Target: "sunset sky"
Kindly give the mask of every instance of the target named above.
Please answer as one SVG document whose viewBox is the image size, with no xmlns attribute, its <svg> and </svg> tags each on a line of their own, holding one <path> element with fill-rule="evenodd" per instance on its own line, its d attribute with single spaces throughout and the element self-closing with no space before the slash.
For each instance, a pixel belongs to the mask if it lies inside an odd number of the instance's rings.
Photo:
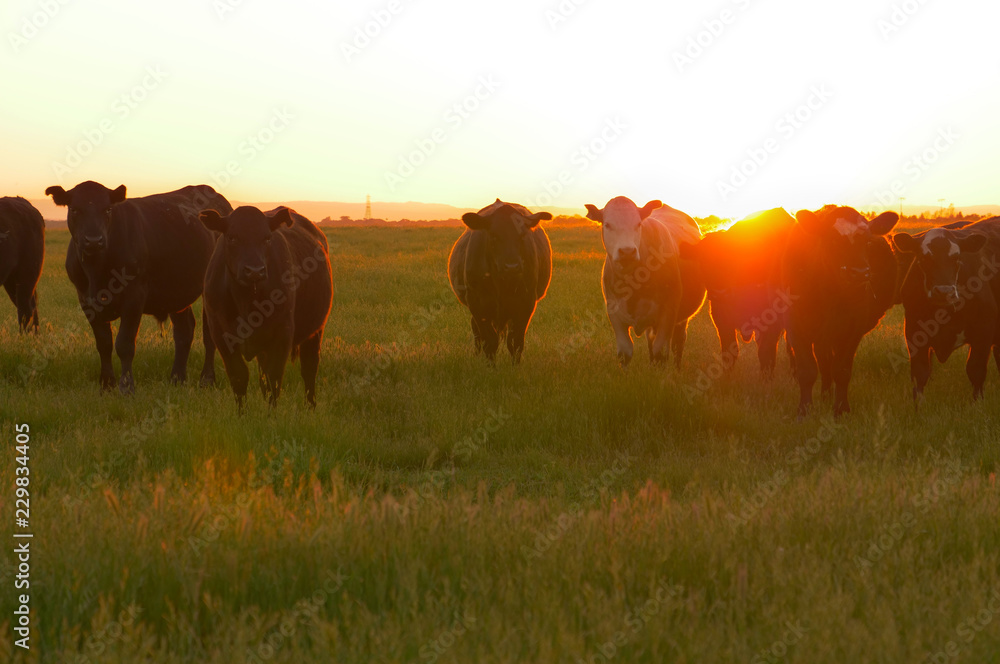
<svg viewBox="0 0 1000 664">
<path fill-rule="evenodd" d="M 347 3 L 259 0 L 177 0 L 167 3 L 91 0 L 9 0 L 0 7 L 3 158 L 0 162 L 0 194 L 40 198 L 46 186 L 93 179 L 141 195 L 204 181 L 234 200 L 267 200 L 422 201 L 477 208 L 499 197 L 533 207 L 583 208 L 621 194 L 642 202 L 654 197 L 695 215 L 733 216 L 780 205 L 792 210 L 833 202 L 871 209 L 883 204 L 969 205 L 998 203 L 1000 51 L 994 42 L 1000 3 L 977 0 L 844 0 L 833 4 L 785 0 L 726 0 L 705 3 L 512 0 L 491 4 L 454 0 L 382 0 Z"/>
</svg>

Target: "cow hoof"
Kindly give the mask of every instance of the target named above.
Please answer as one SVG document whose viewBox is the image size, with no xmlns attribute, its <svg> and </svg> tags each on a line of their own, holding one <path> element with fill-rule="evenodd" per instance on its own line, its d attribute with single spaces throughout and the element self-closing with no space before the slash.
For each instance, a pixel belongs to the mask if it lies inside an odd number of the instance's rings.
<svg viewBox="0 0 1000 664">
<path fill-rule="evenodd" d="M 170 379 L 171 385 L 181 385 L 185 384 L 186 380 L 186 375 L 180 374 L 172 373 Z"/>
<path fill-rule="evenodd" d="M 215 385 L 215 378 L 214 373 L 210 375 L 202 375 L 199 382 L 199 386 L 203 388 L 214 387 Z"/>
<path fill-rule="evenodd" d="M 134 381 L 130 378 L 126 379 L 124 376 L 119 383 L 119 391 L 122 395 L 126 396 L 130 396 L 134 394 L 135 390 Z"/>
</svg>

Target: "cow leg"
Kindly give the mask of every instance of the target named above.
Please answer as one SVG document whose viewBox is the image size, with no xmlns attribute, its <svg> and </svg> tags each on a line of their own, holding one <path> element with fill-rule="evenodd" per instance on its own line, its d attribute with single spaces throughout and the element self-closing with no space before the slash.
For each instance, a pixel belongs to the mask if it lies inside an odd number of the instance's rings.
<svg viewBox="0 0 1000 664">
<path fill-rule="evenodd" d="M 520 362 L 523 351 L 526 331 L 530 319 L 530 315 L 527 319 L 521 318 L 511 321 L 508 325 L 506 344 L 512 359 L 512 363 L 516 365 Z"/>
<path fill-rule="evenodd" d="M 219 347 L 219 354 L 222 360 L 232 389 L 236 398 L 238 409 L 241 415 L 244 411 L 245 400 L 249 379 L 249 371 L 246 362 L 240 353 Z"/>
<path fill-rule="evenodd" d="M 735 328 L 728 329 L 724 335 L 722 329 L 717 327 L 717 331 L 720 344 L 720 361 L 724 371 L 729 372 L 734 369 L 739 355 L 739 347 L 738 330 Z"/>
<path fill-rule="evenodd" d="M 858 340 L 847 344 L 833 352 L 832 363 L 834 387 L 835 391 L 834 398 L 834 418 L 850 412 L 848 393 L 849 384 L 853 370 L 853 364 L 860 340 Z"/>
<path fill-rule="evenodd" d="M 280 395 L 285 367 L 289 354 L 288 349 L 283 352 L 276 350 L 272 350 L 258 357 L 258 363 L 262 370 L 262 379 L 266 381 L 268 394 L 266 395 L 268 399 L 269 404 L 272 408 L 276 407 L 278 399 Z"/>
<path fill-rule="evenodd" d="M 966 373 L 973 387 L 973 401 L 977 400 L 983 396 L 984 385 L 988 367 L 990 352 L 990 347 L 985 344 L 977 344 L 970 347 L 969 354 L 966 365 Z"/>
<path fill-rule="evenodd" d="M 141 321 L 141 311 L 123 311 L 115 344 L 115 350 L 121 362 L 122 372 L 119 382 L 119 390 L 121 394 L 126 395 L 133 394 L 135 389 L 132 371 L 132 365 L 135 353 L 137 336 Z"/>
<path fill-rule="evenodd" d="M 113 389 L 116 383 L 116 379 L 112 362 L 113 337 L 110 322 L 90 322 L 94 334 L 95 340 L 101 363 L 100 378 L 100 382 L 102 391 L 109 391 Z"/>
<path fill-rule="evenodd" d="M 16 297 L 15 302 L 18 314 L 19 331 L 24 332 L 32 331 L 37 333 L 38 329 L 37 295 L 32 284 L 27 280 L 23 280 L 16 285 Z"/>
<path fill-rule="evenodd" d="M 214 359 L 216 350 L 216 346 L 208 323 L 208 317 L 203 304 L 202 315 L 202 333 L 203 343 L 205 350 L 205 357 L 200 379 L 200 386 L 205 387 L 209 387 L 214 386 L 216 377 L 214 366 Z"/>
<path fill-rule="evenodd" d="M 675 366 L 680 369 L 684 349 L 686 342 L 688 323 L 688 319 L 682 319 L 675 324 L 672 331 L 671 344 Z"/>
<path fill-rule="evenodd" d="M 484 340 L 484 335 L 480 328 L 480 323 L 476 316 L 472 315 L 471 318 L 471 323 L 474 340 L 475 355 L 483 352 Z"/>
<path fill-rule="evenodd" d="M 834 353 L 831 348 L 824 347 L 816 349 L 816 353 L 821 382 L 821 396 L 825 398 L 830 394 L 834 379 L 833 371 Z"/>
<path fill-rule="evenodd" d="M 770 380 L 773 376 L 776 366 L 777 348 L 781 334 L 780 330 L 775 332 L 769 331 L 756 333 L 758 358 L 761 372 L 763 376 L 766 380 Z"/>
<path fill-rule="evenodd" d="M 169 314 L 172 325 L 175 350 L 174 364 L 171 373 L 171 384 L 183 384 L 186 380 L 186 366 L 194 336 L 195 318 L 190 306 L 181 311 Z"/>
<path fill-rule="evenodd" d="M 497 352 L 500 342 L 499 333 L 492 321 L 482 318 L 479 322 L 479 326 L 482 337 L 482 349 L 487 359 L 491 364 L 495 362 Z"/>
<path fill-rule="evenodd" d="M 795 370 L 796 378 L 800 388 L 800 402 L 798 408 L 798 417 L 800 421 L 807 415 L 812 403 L 812 392 L 818 373 L 817 361 L 811 344 L 804 344 L 796 346 L 792 346 L 795 358 Z"/>
<path fill-rule="evenodd" d="M 301 374 L 303 379 L 307 403 L 311 409 L 315 409 L 316 404 L 315 397 L 315 385 L 318 368 L 322 338 L 322 329 L 301 343 L 299 353 Z"/>
<path fill-rule="evenodd" d="M 913 385 L 912 393 L 914 402 L 914 407 L 918 408 L 923 399 L 923 395 L 924 389 L 929 380 L 932 369 L 930 354 L 931 350 L 928 345 L 918 346 L 912 343 L 907 338 L 911 378 Z"/>
<path fill-rule="evenodd" d="M 634 348 L 628 324 L 612 318 L 612 327 L 615 335 L 617 348 L 617 355 L 620 365 L 624 368 L 629 364 L 633 356 L 633 352 Z"/>
</svg>

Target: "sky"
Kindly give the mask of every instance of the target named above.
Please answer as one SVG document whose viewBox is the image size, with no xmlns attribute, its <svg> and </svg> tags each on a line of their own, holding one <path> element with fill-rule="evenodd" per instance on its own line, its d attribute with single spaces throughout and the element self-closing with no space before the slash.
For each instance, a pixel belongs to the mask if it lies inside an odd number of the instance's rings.
<svg viewBox="0 0 1000 664">
<path fill-rule="evenodd" d="M 40 198 L 48 185 L 72 186 L 89 178 L 138 196 L 207 182 L 232 200 L 424 201 L 478 209 L 498 197 L 534 208 L 578 208 L 623 194 L 641 203 L 655 198 L 697 216 L 735 217 L 780 205 L 792 211 L 836 202 L 868 210 L 910 204 L 967 206 L 1000 202 L 996 179 L 1000 139 L 1000 50 L 994 46 L 1000 3 L 984 0 L 844 0 L 834 3 L 787 0 L 670 1 L 551 0 L 486 3 L 452 0 L 377 0 L 330 4 L 313 0 L 131 0 L 6 0 L 0 9 L 0 146 L 0 194 Z"/>
</svg>

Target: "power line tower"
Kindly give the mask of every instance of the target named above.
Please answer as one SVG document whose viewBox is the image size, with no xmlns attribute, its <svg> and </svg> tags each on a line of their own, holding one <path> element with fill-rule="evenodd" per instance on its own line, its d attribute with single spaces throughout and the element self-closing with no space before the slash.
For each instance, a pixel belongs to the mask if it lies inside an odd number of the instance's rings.
<svg viewBox="0 0 1000 664">
<path fill-rule="evenodd" d="M 366 206 L 365 211 L 364 220 L 370 220 L 372 217 L 371 203 L 371 199 L 370 195 L 366 195 Z"/>
</svg>

